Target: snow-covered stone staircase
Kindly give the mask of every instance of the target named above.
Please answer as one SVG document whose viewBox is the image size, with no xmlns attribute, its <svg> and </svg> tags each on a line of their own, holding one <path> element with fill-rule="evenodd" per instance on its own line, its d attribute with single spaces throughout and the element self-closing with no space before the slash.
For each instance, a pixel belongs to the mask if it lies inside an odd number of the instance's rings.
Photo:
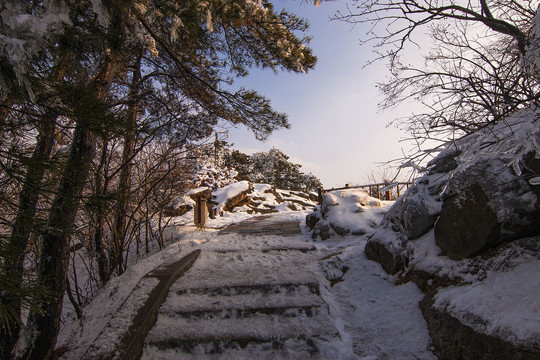
<svg viewBox="0 0 540 360">
<path fill-rule="evenodd" d="M 213 246 L 207 244 L 193 268 L 170 288 L 168 297 L 160 310 L 156 324 L 146 338 L 143 359 L 150 359 L 203 358 L 252 359 L 288 359 L 327 358 L 318 352 L 320 342 L 334 342 L 338 337 L 338 333 L 328 313 L 328 306 L 320 297 L 319 284 L 312 271 L 320 254 L 300 236 L 283 241 L 277 236 L 243 236 L 227 234 L 219 237 L 229 238 L 229 246 L 219 248 L 222 239 Z"/>
</svg>

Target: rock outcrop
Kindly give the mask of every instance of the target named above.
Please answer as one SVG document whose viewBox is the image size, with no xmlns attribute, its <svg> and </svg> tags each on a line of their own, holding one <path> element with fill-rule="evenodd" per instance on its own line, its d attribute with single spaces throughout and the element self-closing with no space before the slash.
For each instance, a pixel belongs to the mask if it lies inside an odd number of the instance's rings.
<svg viewBox="0 0 540 360">
<path fill-rule="evenodd" d="M 419 179 L 387 213 L 365 247 L 366 257 L 379 262 L 387 273 L 395 274 L 399 282 L 414 281 L 425 294 L 421 309 L 429 328 L 437 356 L 442 359 L 540 359 L 540 321 L 537 316 L 540 302 L 533 294 L 540 285 L 537 276 L 540 266 L 540 187 L 534 179 L 540 177 L 540 112 L 534 109 L 525 109 L 508 119 L 453 143 L 427 166 L 425 176 Z M 523 308 L 523 319 L 514 319 L 517 315 L 511 313 L 516 308 Z M 529 325 L 528 331 L 521 330 L 515 323 Z"/>
<path fill-rule="evenodd" d="M 376 198 L 370 197 L 365 190 L 353 189 L 343 189 L 329 192 L 323 195 L 323 200 L 321 205 L 318 210 L 310 214 L 306 218 L 306 225 L 312 232 L 312 238 L 315 239 L 319 238 L 324 241 L 336 234 L 340 236 L 355 235 L 364 235 L 373 232 L 382 217 L 393 202 L 382 202 Z"/>
<path fill-rule="evenodd" d="M 489 336 L 474 330 L 472 327 L 465 325 L 447 312 L 433 307 L 434 303 L 433 294 L 427 294 L 419 305 L 428 325 L 433 344 L 436 349 L 436 354 L 440 360 L 471 359 L 509 360 L 536 360 L 540 358 L 540 352 L 532 346 L 528 347 L 514 344 L 499 337 Z"/>
</svg>

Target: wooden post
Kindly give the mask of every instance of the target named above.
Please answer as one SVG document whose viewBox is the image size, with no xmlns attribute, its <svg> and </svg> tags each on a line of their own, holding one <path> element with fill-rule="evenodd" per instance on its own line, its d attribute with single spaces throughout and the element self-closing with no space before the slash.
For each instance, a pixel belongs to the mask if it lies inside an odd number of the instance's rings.
<svg viewBox="0 0 540 360">
<path fill-rule="evenodd" d="M 204 230 L 206 224 L 208 213 L 207 208 L 206 199 L 201 196 L 198 196 L 196 200 L 196 205 L 194 211 L 194 222 L 198 230 Z"/>
</svg>

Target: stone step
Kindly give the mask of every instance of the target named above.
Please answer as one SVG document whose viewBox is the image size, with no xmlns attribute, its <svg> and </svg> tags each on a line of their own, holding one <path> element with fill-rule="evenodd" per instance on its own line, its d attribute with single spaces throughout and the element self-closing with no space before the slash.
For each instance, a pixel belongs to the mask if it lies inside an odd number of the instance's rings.
<svg viewBox="0 0 540 360">
<path fill-rule="evenodd" d="M 239 234 L 260 235 L 272 234 L 285 235 L 296 235 L 301 234 L 300 223 L 297 221 L 282 221 L 266 223 L 256 222 L 247 220 L 241 223 L 230 225 L 219 232 L 220 235 L 235 233 Z"/>
<path fill-rule="evenodd" d="M 186 319 L 170 317 L 160 313 L 155 325 L 146 338 L 147 342 L 183 339 L 203 339 L 256 338 L 266 339 L 283 338 L 290 338 L 301 335 L 307 336 L 321 335 L 336 332 L 333 323 L 326 312 L 322 312 L 316 317 L 307 317 L 301 316 L 293 318 L 259 314 L 249 318 L 231 319 L 214 319 L 191 322 Z"/>
<path fill-rule="evenodd" d="M 250 294 L 251 295 L 269 295 L 273 294 L 290 295 L 298 295 L 296 296 L 313 294 L 320 295 L 319 283 L 316 281 L 302 282 L 261 283 L 249 284 L 236 284 L 221 286 L 214 286 L 195 288 L 177 288 L 173 289 L 176 295 L 183 295 L 187 294 L 217 296 L 234 296 Z"/>
<path fill-rule="evenodd" d="M 270 246 L 257 248 L 256 250 L 265 254 L 278 254 L 284 252 L 299 252 L 304 254 L 307 253 L 317 251 L 317 248 L 309 244 L 304 245 L 300 244 L 291 244 L 293 245 L 281 246 Z M 246 249 L 236 248 L 215 248 L 210 251 L 221 254 L 242 253 L 246 252 Z"/>
<path fill-rule="evenodd" d="M 317 316 L 322 309 L 318 306 L 276 306 L 272 307 L 261 307 L 229 309 L 223 309 L 219 310 L 213 309 L 205 309 L 190 311 L 170 313 L 166 315 L 172 318 L 181 318 L 186 319 L 191 322 L 200 320 L 221 319 L 233 319 L 246 318 L 262 314 L 267 315 L 277 315 L 285 317 L 299 317 L 297 316 L 310 317 Z"/>
<path fill-rule="evenodd" d="M 311 359 L 328 359 L 328 356 L 320 354 L 317 343 L 333 341 L 340 338 L 338 333 L 333 334 L 307 337 L 303 336 L 298 336 L 290 338 L 254 338 L 204 339 L 181 339 L 170 341 L 159 341 L 146 344 L 143 355 L 141 359 L 163 360 L 168 359 L 195 359 L 199 360 L 208 359 L 275 359 L 286 360 Z"/>
<path fill-rule="evenodd" d="M 250 318 L 232 319 L 214 319 L 191 322 L 185 319 L 173 318 L 160 314 L 155 326 L 148 335 L 145 343 L 145 347 L 155 347 L 160 350 L 174 349 L 184 352 L 202 351 L 204 353 L 210 353 L 231 349 L 244 349 L 247 345 L 269 347 L 276 349 L 285 348 L 287 341 L 299 342 L 303 346 L 308 345 L 313 348 L 310 352 L 316 353 L 316 348 L 313 342 L 313 338 L 335 337 L 337 332 L 331 320 L 326 313 L 322 312 L 316 318 L 304 317 L 293 318 L 271 315 L 256 315 Z"/>
<path fill-rule="evenodd" d="M 231 296 L 218 296 L 205 294 L 201 295 L 195 295 L 191 294 L 183 295 L 170 294 L 168 300 L 160 309 L 160 313 L 167 316 L 172 317 L 184 318 L 193 321 L 201 319 L 226 318 L 241 318 L 253 316 L 257 314 L 276 315 L 281 315 L 286 317 L 305 316 L 309 317 L 318 315 L 322 311 L 328 311 L 327 307 L 320 297 L 310 293 L 299 296 L 285 295 L 280 293 L 276 294 L 260 294 L 257 296 L 250 294 Z"/>
</svg>

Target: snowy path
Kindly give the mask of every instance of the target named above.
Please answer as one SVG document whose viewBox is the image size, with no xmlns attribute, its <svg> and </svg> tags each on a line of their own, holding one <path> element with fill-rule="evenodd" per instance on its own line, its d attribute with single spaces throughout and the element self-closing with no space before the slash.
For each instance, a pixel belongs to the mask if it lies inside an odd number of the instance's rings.
<svg viewBox="0 0 540 360">
<path fill-rule="evenodd" d="M 334 239 L 324 245 L 339 254 L 320 263 L 329 277 L 343 277 L 334 286 L 321 288 L 323 297 L 330 307 L 331 315 L 335 322 L 342 338 L 338 359 L 389 360 L 397 359 L 401 360 L 436 359 L 430 350 L 430 339 L 426 323 L 418 306 L 423 297 L 421 291 L 412 283 L 396 286 L 393 279 L 387 275 L 379 264 L 368 260 L 364 254 L 365 238 L 359 241 L 352 237 L 348 239 L 351 243 L 347 246 L 343 244 L 344 239 Z"/>
<path fill-rule="evenodd" d="M 423 295 L 414 284 L 396 285 L 377 263 L 368 260 L 363 253 L 366 237 L 336 237 L 323 243 L 314 243 L 305 235 L 301 234 L 298 224 L 302 215 L 289 213 L 249 219 L 232 225 L 220 232 L 190 233 L 185 236 L 199 242 L 202 249 L 201 256 L 189 272 L 172 286 L 156 325 L 147 338 L 144 359 L 207 358 L 232 359 L 306 359 L 310 358 L 331 359 L 436 359 L 429 349 L 430 340 L 426 324 L 417 305 Z M 332 287 L 328 279 L 337 275 L 339 280 Z"/>
<path fill-rule="evenodd" d="M 171 287 L 168 298 L 160 310 L 156 324 L 147 337 L 143 359 L 204 358 L 225 358 L 238 359 L 247 358 L 292 359 L 333 357 L 332 344 L 340 337 L 330 317 L 327 304 L 320 297 L 319 282 L 314 275 L 320 254 L 312 244 L 303 238 L 298 222 L 284 221 L 274 217 L 248 221 L 240 226 L 232 226 L 218 235 L 218 241 L 206 243 L 199 258 L 191 270 Z"/>
<path fill-rule="evenodd" d="M 193 226 L 178 224 L 179 241 L 130 267 L 124 275 L 113 279 L 85 310 L 85 319 L 67 324 L 62 330 L 60 344 L 68 349 L 62 359 L 85 358 L 84 353 L 91 347 L 114 351 L 125 329 L 129 327 L 141 301 L 132 293 L 141 290 L 138 285 L 150 271 L 160 265 L 173 263 L 194 250 L 201 249 L 201 254 L 191 269 L 172 285 L 167 299 L 161 308 L 156 324 L 146 338 L 143 359 L 203 359 L 208 358 L 231 359 L 365 359 L 436 359 L 428 349 L 430 341 L 426 324 L 417 305 L 423 295 L 413 284 L 395 285 L 378 264 L 367 260 L 364 254 L 365 236 L 336 237 L 321 243 L 313 243 L 307 235 L 300 232 L 299 222 L 306 216 L 301 212 L 290 212 L 262 218 L 243 217 L 236 214 L 210 221 L 211 228 L 204 232 L 195 231 Z M 119 323 L 118 330 L 101 343 L 96 339 L 112 322 Z M 224 230 L 218 231 L 225 223 L 237 223 Z"/>
</svg>

